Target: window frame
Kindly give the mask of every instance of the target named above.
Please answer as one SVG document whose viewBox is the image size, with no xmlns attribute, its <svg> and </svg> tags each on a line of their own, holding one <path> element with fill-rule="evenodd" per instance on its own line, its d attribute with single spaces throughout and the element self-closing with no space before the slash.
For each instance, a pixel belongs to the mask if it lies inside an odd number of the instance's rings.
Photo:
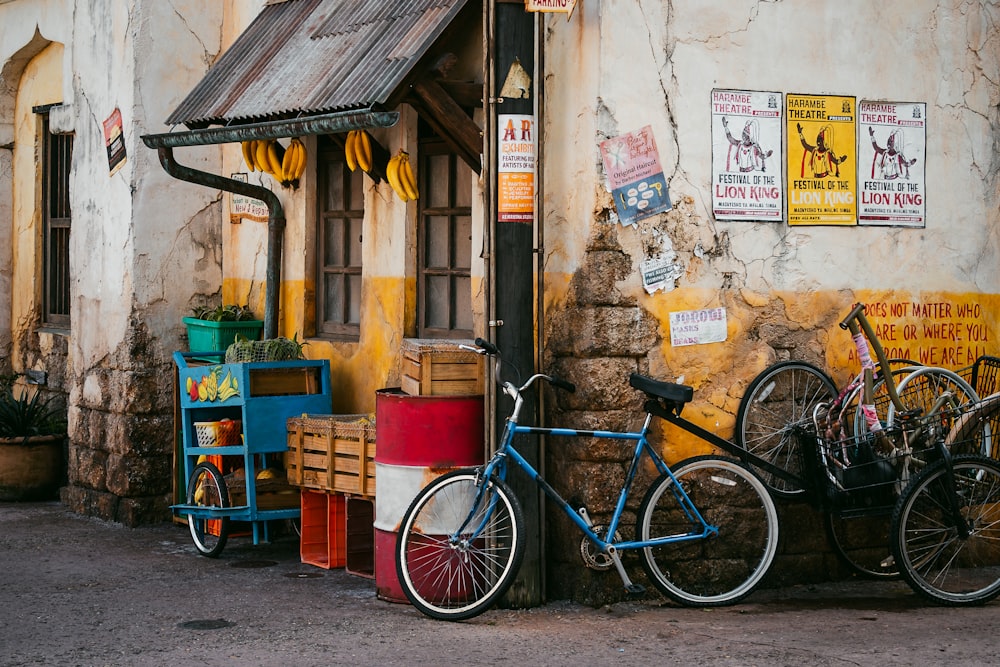
<svg viewBox="0 0 1000 667">
<path fill-rule="evenodd" d="M 41 191 L 42 237 L 41 269 L 42 279 L 41 322 L 45 327 L 68 330 L 71 326 L 71 274 L 70 241 L 72 222 L 70 190 L 70 179 L 74 138 L 72 134 L 59 134 L 50 132 L 49 112 L 53 105 L 32 108 L 40 119 L 41 155 Z"/>
<path fill-rule="evenodd" d="M 363 238 L 365 207 L 363 175 L 360 171 L 351 172 L 348 167 L 343 146 L 328 136 L 319 136 L 317 143 L 316 249 L 315 280 L 315 336 L 319 338 L 355 341 L 360 340 L 361 324 L 361 303 L 363 288 Z M 338 221 L 345 223 L 341 231 L 344 236 L 338 246 L 345 254 L 339 263 L 326 264 L 328 247 L 328 222 Z M 328 281 L 329 276 L 340 276 L 344 294 L 341 301 L 342 311 L 335 320 L 328 319 Z M 325 208 L 330 199 L 330 169 L 338 169 L 341 181 L 340 186 L 345 208 Z M 351 321 L 352 299 L 356 299 L 357 322 Z M 356 232 L 360 235 L 357 244 L 350 242 Z M 357 280 L 357 290 L 349 287 L 352 280 Z M 352 248 L 356 249 L 356 259 L 351 253 Z"/>
<path fill-rule="evenodd" d="M 422 338 L 465 339 L 473 336 L 472 321 L 473 317 L 471 279 L 472 255 L 471 227 L 472 221 L 471 190 L 471 168 L 442 140 L 434 135 L 420 138 L 417 163 L 419 187 L 417 237 L 417 337 Z M 447 327 L 428 325 L 428 281 L 431 277 L 447 279 Z M 448 256 L 448 266 L 428 267 L 428 234 L 432 231 L 429 218 L 448 218 L 446 249 Z M 430 180 L 434 175 L 430 167 L 432 158 L 447 156 L 448 165 L 447 206 L 429 206 Z M 458 229 L 456 223 L 459 218 L 466 218 L 469 222 L 469 240 L 460 242 L 467 247 L 456 251 Z M 457 184 L 470 182 L 470 192 L 465 194 L 470 199 L 468 207 L 456 204 Z M 457 326 L 460 317 L 458 299 L 464 299 L 467 311 L 463 314 L 469 323 L 468 329 Z M 457 265 L 456 258 L 464 250 L 468 252 L 464 267 Z M 457 176 L 457 169 L 468 169 L 470 178 L 463 180 Z M 465 281 L 467 289 L 461 294 L 456 279 Z"/>
</svg>

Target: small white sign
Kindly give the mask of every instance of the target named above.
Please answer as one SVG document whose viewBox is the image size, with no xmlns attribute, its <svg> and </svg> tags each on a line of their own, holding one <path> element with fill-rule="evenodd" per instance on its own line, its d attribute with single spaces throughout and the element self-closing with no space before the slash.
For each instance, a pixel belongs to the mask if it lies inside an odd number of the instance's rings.
<svg viewBox="0 0 1000 667">
<path fill-rule="evenodd" d="M 230 206 L 230 223 L 238 223 L 243 219 L 247 219 L 259 222 L 267 222 L 269 219 L 269 211 L 265 202 L 260 200 L 236 193 L 231 193 Z M 246 173 L 233 173 L 230 177 L 234 180 L 246 183 L 248 178 Z"/>
<path fill-rule="evenodd" d="M 725 341 L 727 337 L 727 320 L 725 308 L 720 308 L 684 311 L 670 312 L 670 327 L 671 343 L 674 347 L 690 345 L 712 343 Z"/>
<path fill-rule="evenodd" d="M 683 275 L 682 267 L 676 261 L 676 255 L 672 250 L 659 257 L 645 260 L 641 264 L 641 270 L 643 286 L 647 293 L 651 295 L 657 290 L 670 291 L 674 288 L 675 281 Z"/>
</svg>

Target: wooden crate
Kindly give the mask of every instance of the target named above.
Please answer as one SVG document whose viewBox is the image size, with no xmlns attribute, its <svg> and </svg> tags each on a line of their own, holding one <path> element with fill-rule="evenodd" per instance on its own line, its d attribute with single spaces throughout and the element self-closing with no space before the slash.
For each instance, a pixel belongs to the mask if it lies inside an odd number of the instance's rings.
<svg viewBox="0 0 1000 667">
<path fill-rule="evenodd" d="M 316 367 L 289 368 L 281 367 L 274 368 L 252 368 L 249 372 L 249 396 L 253 397 L 297 395 L 302 394 L 310 395 L 320 393 L 322 385 L 320 374 L 323 369 Z"/>
<path fill-rule="evenodd" d="M 300 503 L 300 490 L 283 478 L 255 479 L 256 510 L 269 510 L 290 509 L 298 507 Z M 230 505 L 234 507 L 243 506 L 247 504 L 245 475 L 241 467 L 238 471 L 225 476 L 230 498 Z M 214 456 L 209 459 L 222 459 Z"/>
<path fill-rule="evenodd" d="M 366 415 L 305 415 L 287 419 L 287 440 L 288 450 L 285 456 L 285 465 L 290 483 L 299 487 L 369 496 L 375 496 L 375 426 Z"/>
<path fill-rule="evenodd" d="M 478 395 L 484 392 L 483 357 L 471 351 L 458 349 L 458 345 L 463 341 L 451 340 L 417 340 L 405 339 L 402 349 L 401 389 L 407 394 L 417 396 L 462 395 Z"/>
</svg>

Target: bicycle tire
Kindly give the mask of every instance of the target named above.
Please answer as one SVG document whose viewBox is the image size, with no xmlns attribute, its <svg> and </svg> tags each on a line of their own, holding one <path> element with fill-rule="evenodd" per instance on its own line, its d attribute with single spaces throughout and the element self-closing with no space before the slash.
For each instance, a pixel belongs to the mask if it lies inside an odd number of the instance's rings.
<svg viewBox="0 0 1000 667">
<path fill-rule="evenodd" d="M 897 383 L 897 391 L 904 407 L 909 410 L 920 409 L 925 416 L 933 409 L 936 400 L 946 392 L 951 392 L 959 406 L 969 406 L 979 401 L 979 396 L 973 387 L 956 372 L 940 367 L 925 366 L 915 369 Z M 891 426 L 895 423 L 896 408 L 891 402 L 887 405 L 886 424 Z"/>
<path fill-rule="evenodd" d="M 474 617 L 489 609 L 507 590 L 517 574 L 524 552 L 524 518 L 519 502 L 505 482 L 494 478 L 485 483 L 475 469 L 463 469 L 448 473 L 432 481 L 414 498 L 401 523 L 395 553 L 397 575 L 403 592 L 412 605 L 426 615 L 436 619 L 458 621 Z M 463 527 L 463 522 L 482 529 L 478 534 L 451 535 Z"/>
<path fill-rule="evenodd" d="M 844 516 L 832 511 L 824 514 L 825 527 L 829 541 L 839 559 L 854 572 L 866 578 L 886 580 L 899 578 L 899 569 L 891 555 L 889 540 L 891 524 L 891 513 L 851 516 Z"/>
<path fill-rule="evenodd" d="M 721 606 L 735 603 L 749 595 L 767 574 L 776 553 L 779 534 L 778 516 L 774 503 L 764 484 L 752 470 L 737 460 L 709 455 L 694 457 L 680 462 L 673 470 L 674 477 L 664 474 L 650 487 L 640 507 L 636 529 L 637 539 L 646 540 L 661 536 L 682 534 L 697 530 L 687 508 L 679 502 L 675 479 L 708 524 L 717 528 L 717 534 L 706 538 L 682 541 L 642 549 L 642 565 L 651 582 L 667 597 L 683 605 L 701 607 Z"/>
<path fill-rule="evenodd" d="M 741 399 L 737 414 L 735 442 L 738 446 L 787 472 L 800 477 L 804 475 L 804 461 L 802 453 L 802 444 L 794 427 L 811 420 L 813 409 L 818 403 L 832 401 L 837 395 L 836 385 L 826 373 L 814 365 L 799 361 L 783 361 L 770 366 L 755 377 Z M 766 485 L 778 496 L 789 498 L 802 494 L 805 490 L 802 486 L 749 464 Z"/>
<path fill-rule="evenodd" d="M 997 440 L 1000 429 L 1000 393 L 994 393 L 982 399 L 968 410 L 962 413 L 954 423 L 945 440 L 945 444 L 953 454 L 978 453 L 994 459 L 1000 458 L 1000 445 Z"/>
<path fill-rule="evenodd" d="M 228 508 L 230 504 L 228 490 L 223 476 L 215 465 L 206 461 L 196 465 L 188 482 L 186 500 L 188 505 L 200 507 Z M 198 517 L 189 513 L 187 519 L 190 533 L 195 546 L 199 553 L 207 557 L 217 557 L 225 547 L 230 532 L 229 517 L 210 518 Z"/>
<path fill-rule="evenodd" d="M 957 494 L 951 494 L 946 461 L 939 461 L 920 472 L 904 491 L 893 512 L 892 534 L 892 550 L 903 577 L 917 593 L 932 602 L 948 606 L 970 606 L 983 604 L 1000 595 L 1000 508 L 1000 462 L 980 455 L 959 455 L 951 460 Z M 961 520 L 968 525 L 969 535 L 965 539 L 959 535 L 949 507 L 952 498 L 958 499 Z"/>
</svg>

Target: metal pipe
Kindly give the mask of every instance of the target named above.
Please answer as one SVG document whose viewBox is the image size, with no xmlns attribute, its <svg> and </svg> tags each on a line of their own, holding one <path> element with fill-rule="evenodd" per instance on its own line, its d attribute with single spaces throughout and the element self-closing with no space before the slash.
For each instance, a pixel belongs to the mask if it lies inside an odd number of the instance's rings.
<svg viewBox="0 0 1000 667">
<path fill-rule="evenodd" d="M 343 112 L 296 119 L 272 121 L 233 126 L 207 128 L 142 136 L 143 142 L 151 148 L 193 146 L 239 142 L 254 139 L 275 139 L 289 137 L 322 134 L 344 133 L 350 130 L 374 127 L 392 127 L 399 121 L 399 112 L 377 112 L 368 110 Z"/>
<path fill-rule="evenodd" d="M 226 127 L 198 129 L 181 132 L 141 136 L 147 147 L 157 149 L 160 163 L 168 174 L 177 179 L 254 198 L 264 202 L 268 209 L 268 233 L 265 296 L 264 339 L 276 339 L 280 297 L 280 280 L 283 234 L 286 220 L 280 200 L 274 192 L 267 188 L 180 165 L 173 157 L 173 148 L 242 142 L 253 139 L 275 139 L 284 137 L 339 133 L 370 127 L 391 127 L 398 122 L 400 113 L 366 110 L 343 112 L 297 119 L 273 121 Z"/>
</svg>

